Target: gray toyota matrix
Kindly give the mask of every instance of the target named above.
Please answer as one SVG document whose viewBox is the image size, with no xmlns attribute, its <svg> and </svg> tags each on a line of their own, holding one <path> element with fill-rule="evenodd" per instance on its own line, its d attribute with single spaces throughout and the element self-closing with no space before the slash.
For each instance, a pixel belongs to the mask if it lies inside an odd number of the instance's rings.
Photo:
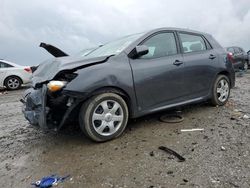
<svg viewBox="0 0 250 188">
<path fill-rule="evenodd" d="M 84 56 L 68 56 L 58 57 L 40 64 L 34 71 L 32 81 L 33 87 L 25 91 L 22 101 L 24 103 L 23 110 L 24 116 L 32 125 L 37 126 L 45 130 L 59 131 L 66 121 L 78 119 L 82 131 L 91 139 L 100 143 L 120 136 L 126 127 L 129 118 L 135 118 L 158 111 L 182 105 L 204 101 L 211 101 L 211 104 L 220 106 L 226 103 L 230 94 L 230 89 L 235 85 L 235 75 L 230 58 L 227 53 L 210 34 L 190 30 L 173 28 L 162 28 L 127 36 L 101 46 Z"/>
</svg>

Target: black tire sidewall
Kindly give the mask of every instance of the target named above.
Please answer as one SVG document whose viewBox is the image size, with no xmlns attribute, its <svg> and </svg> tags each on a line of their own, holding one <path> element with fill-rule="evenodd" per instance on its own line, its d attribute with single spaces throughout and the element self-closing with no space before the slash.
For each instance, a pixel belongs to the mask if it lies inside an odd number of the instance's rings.
<svg viewBox="0 0 250 188">
<path fill-rule="evenodd" d="M 230 82 L 228 77 L 224 75 L 218 75 L 215 81 L 213 86 L 212 97 L 212 103 L 213 105 L 217 105 L 221 106 L 227 103 L 228 100 L 230 95 Z M 225 80 L 226 80 L 229 86 L 229 93 L 227 99 L 223 102 L 219 101 L 217 94 L 217 88 L 220 81 L 224 79 Z"/>
<path fill-rule="evenodd" d="M 93 140 L 97 142 L 104 142 L 118 137 L 122 134 L 126 127 L 128 119 L 129 114 L 128 113 L 128 109 L 126 104 L 124 100 L 119 95 L 112 93 L 105 93 L 98 95 L 91 98 L 84 104 L 83 104 L 79 114 L 80 120 L 80 124 L 81 128 L 86 135 Z M 92 116 L 96 108 L 101 102 L 106 100 L 111 100 L 115 101 L 119 103 L 123 111 L 124 118 L 122 124 L 118 130 L 112 135 L 108 136 L 104 136 L 97 133 L 92 124 Z"/>
</svg>

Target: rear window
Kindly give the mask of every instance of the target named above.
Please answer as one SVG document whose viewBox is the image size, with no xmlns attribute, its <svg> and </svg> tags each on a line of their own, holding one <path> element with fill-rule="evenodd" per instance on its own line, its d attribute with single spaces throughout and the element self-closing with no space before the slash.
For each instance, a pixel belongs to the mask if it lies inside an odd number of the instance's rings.
<svg viewBox="0 0 250 188">
<path fill-rule="evenodd" d="M 183 49 L 183 52 L 186 53 L 202 51 L 207 50 L 205 41 L 204 40 L 202 37 L 203 36 L 198 35 L 188 34 L 180 33 L 181 44 Z"/>
</svg>

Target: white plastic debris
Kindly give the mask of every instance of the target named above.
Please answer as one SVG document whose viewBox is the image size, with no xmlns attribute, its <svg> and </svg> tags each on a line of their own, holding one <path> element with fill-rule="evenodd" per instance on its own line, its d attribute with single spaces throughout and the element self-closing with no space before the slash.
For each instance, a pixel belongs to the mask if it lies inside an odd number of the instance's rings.
<svg viewBox="0 0 250 188">
<path fill-rule="evenodd" d="M 221 150 L 224 151 L 227 149 L 223 146 L 221 146 Z"/>
<path fill-rule="evenodd" d="M 195 128 L 193 129 L 181 129 L 181 132 L 187 132 L 200 131 L 204 131 L 204 128 Z"/>
<path fill-rule="evenodd" d="M 245 115 L 244 114 L 243 119 L 249 119 L 249 116 Z"/>
</svg>

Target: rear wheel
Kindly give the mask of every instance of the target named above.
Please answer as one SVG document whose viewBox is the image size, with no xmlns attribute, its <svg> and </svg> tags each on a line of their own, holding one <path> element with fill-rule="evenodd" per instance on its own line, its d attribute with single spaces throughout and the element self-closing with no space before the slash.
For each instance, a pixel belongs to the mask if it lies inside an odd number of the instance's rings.
<svg viewBox="0 0 250 188">
<path fill-rule="evenodd" d="M 116 94 L 112 93 L 105 93 L 97 95 L 91 98 L 82 105 L 79 116 L 79 120 L 80 126 L 86 136 L 97 142 L 102 142 L 110 140 L 116 138 L 122 134 L 127 124 L 129 114 L 128 113 L 128 109 L 126 104 L 122 97 Z"/>
<path fill-rule="evenodd" d="M 22 83 L 21 79 L 15 76 L 10 76 L 9 78 L 8 76 L 4 82 L 5 87 L 9 90 L 15 90 L 20 88 Z"/>
<path fill-rule="evenodd" d="M 218 75 L 214 83 L 212 93 L 212 98 L 211 100 L 212 104 L 216 106 L 217 105 L 221 106 L 225 104 L 228 100 L 230 93 L 230 83 L 228 77 L 224 75 Z"/>
</svg>

